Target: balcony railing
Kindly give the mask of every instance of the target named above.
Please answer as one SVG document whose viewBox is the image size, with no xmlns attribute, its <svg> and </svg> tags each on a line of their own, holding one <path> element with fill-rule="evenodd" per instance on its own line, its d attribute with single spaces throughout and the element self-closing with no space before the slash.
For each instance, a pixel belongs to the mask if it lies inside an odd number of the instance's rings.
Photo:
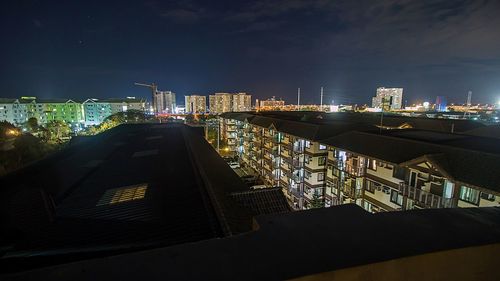
<svg viewBox="0 0 500 281">
<path fill-rule="evenodd" d="M 343 162 L 338 159 L 335 159 L 331 160 L 330 158 L 329 162 L 332 166 L 338 169 L 346 172 L 352 175 L 357 176 L 364 176 L 366 172 L 366 167 L 362 166 L 358 166 L 356 167 L 349 164 Z"/>
<path fill-rule="evenodd" d="M 296 159 L 292 159 L 292 166 L 296 168 L 302 167 L 304 162 L 301 160 Z"/>
<path fill-rule="evenodd" d="M 300 189 L 294 188 L 290 188 L 289 190 L 291 194 L 292 194 L 296 197 L 301 198 L 303 197 L 303 191 L 298 190 Z"/>
<path fill-rule="evenodd" d="M 404 196 L 415 201 L 416 204 L 424 207 L 431 208 L 450 208 L 455 207 L 455 203 L 453 199 L 449 198 L 444 198 L 440 196 L 417 188 L 412 186 L 410 186 L 404 183 L 400 183 L 399 188 L 399 192 Z"/>
</svg>

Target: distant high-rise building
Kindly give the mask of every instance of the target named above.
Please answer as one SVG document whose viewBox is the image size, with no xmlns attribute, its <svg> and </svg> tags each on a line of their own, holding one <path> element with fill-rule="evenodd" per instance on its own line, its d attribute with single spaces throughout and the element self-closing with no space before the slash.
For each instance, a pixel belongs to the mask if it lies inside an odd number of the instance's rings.
<svg viewBox="0 0 500 281">
<path fill-rule="evenodd" d="M 249 95 L 245 93 L 236 93 L 238 94 L 233 94 L 232 99 L 232 111 L 237 112 L 251 111 L 252 107 L 251 102 L 251 95 Z"/>
<path fill-rule="evenodd" d="M 231 112 L 232 110 L 232 94 L 228 93 L 215 93 L 215 95 L 210 95 L 209 98 L 209 107 L 210 113 L 217 114 L 227 112 Z"/>
<path fill-rule="evenodd" d="M 234 112 L 251 111 L 252 107 L 251 100 L 251 95 L 244 93 L 217 93 L 209 96 L 209 105 L 210 113 L 217 114 L 228 112 Z"/>
<path fill-rule="evenodd" d="M 188 113 L 196 113 L 194 114 L 201 113 L 205 113 L 206 111 L 206 96 L 194 95 L 190 95 L 192 96 L 185 96 L 185 112 Z"/>
<path fill-rule="evenodd" d="M 377 90 L 376 96 L 372 98 L 372 107 L 377 108 L 382 108 L 385 110 L 397 110 L 402 108 L 402 104 L 403 88 L 390 88 L 379 87 Z"/>
<path fill-rule="evenodd" d="M 170 91 L 156 91 L 156 93 L 154 93 L 153 100 L 153 109 L 156 114 L 173 113 L 175 113 L 176 104 L 176 100 L 175 93 L 174 93 Z"/>
<path fill-rule="evenodd" d="M 436 98 L 435 107 L 436 111 L 441 112 L 443 112 L 447 110 L 447 100 L 445 96 L 437 96 Z"/>
<path fill-rule="evenodd" d="M 285 101 L 281 100 L 275 100 L 277 99 L 273 96 L 272 98 L 266 100 L 260 101 L 260 107 L 269 108 L 277 108 L 282 107 L 285 105 Z"/>
</svg>

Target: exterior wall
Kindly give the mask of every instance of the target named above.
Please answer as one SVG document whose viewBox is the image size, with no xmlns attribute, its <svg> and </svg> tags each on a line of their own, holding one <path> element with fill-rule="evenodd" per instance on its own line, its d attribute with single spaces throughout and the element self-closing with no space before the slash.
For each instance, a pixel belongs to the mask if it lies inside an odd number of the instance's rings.
<svg viewBox="0 0 500 281">
<path fill-rule="evenodd" d="M 249 111 L 250 111 L 252 107 L 251 104 L 251 95 L 249 95 L 245 93 L 237 93 L 239 94 L 234 94 L 232 97 L 232 111 L 238 112 Z"/>
<path fill-rule="evenodd" d="M 104 102 L 108 102 L 110 105 L 111 110 L 111 114 L 113 114 L 121 112 L 125 112 L 129 110 L 132 110 L 145 111 L 145 102 L 141 100 L 121 100 L 117 101 L 115 100 L 112 100 L 108 101 L 102 101 Z M 168 108 L 172 108 L 175 109 L 175 103 L 174 105 L 170 104 L 169 106 L 167 103 Z M 168 111 L 168 113 L 173 113 L 173 111 Z M 163 113 L 167 113 L 167 111 L 163 111 Z"/>
<path fill-rule="evenodd" d="M 226 112 L 231 112 L 232 110 L 232 94 L 226 93 L 217 93 L 214 95 L 210 95 L 209 98 L 209 107 L 210 113 L 214 114 L 218 114 Z"/>
<path fill-rule="evenodd" d="M 101 102 L 97 102 L 92 100 L 88 100 L 83 103 L 84 114 L 85 118 L 85 126 L 98 125 L 102 123 L 108 116 L 112 115 L 111 103 Z"/>
<path fill-rule="evenodd" d="M 390 88 L 378 87 L 377 90 L 376 96 L 372 98 L 372 107 L 377 108 L 382 108 L 382 106 L 388 110 L 389 109 L 394 110 L 398 110 L 402 108 L 402 104 L 403 88 Z"/>
<path fill-rule="evenodd" d="M 16 101 L 2 101 L 4 102 L 0 103 L 0 121 L 5 121 L 13 124 L 15 123 L 14 118 L 14 102 Z"/>
</svg>

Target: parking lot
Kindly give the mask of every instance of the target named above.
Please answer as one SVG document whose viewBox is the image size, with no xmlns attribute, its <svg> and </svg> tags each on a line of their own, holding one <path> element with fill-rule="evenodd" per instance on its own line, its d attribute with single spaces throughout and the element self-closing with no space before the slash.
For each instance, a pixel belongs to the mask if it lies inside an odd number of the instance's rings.
<svg viewBox="0 0 500 281">
<path fill-rule="evenodd" d="M 247 186 L 251 187 L 255 185 L 261 185 L 263 180 L 259 179 L 259 175 L 256 175 L 254 171 L 249 168 L 243 166 L 239 164 L 239 162 L 236 158 L 228 157 L 223 157 L 224 159 L 228 164 L 235 172 L 247 185 Z"/>
</svg>

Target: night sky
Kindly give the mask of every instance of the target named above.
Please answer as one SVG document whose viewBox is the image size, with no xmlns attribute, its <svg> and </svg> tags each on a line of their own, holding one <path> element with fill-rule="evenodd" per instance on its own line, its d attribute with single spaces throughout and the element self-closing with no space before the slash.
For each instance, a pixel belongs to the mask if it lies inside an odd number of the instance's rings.
<svg viewBox="0 0 500 281">
<path fill-rule="evenodd" d="M 178 103 L 183 103 L 182 96 L 194 93 L 205 95 L 218 91 L 250 92 L 256 99 L 277 96 L 295 104 L 297 87 L 302 89 L 302 103 L 319 103 L 319 88 L 325 86 L 325 103 L 370 103 L 377 86 L 403 87 L 408 104 L 425 100 L 434 101 L 436 95 L 446 95 L 450 102 L 465 102 L 468 90 L 473 90 L 473 103 L 491 103 L 500 100 L 500 0 L 444 0 L 428 1 L 390 0 L 382 1 L 366 0 L 326 1 L 322 0 L 256 1 L 42 1 L 2 0 L 0 6 L 0 97 L 36 96 L 40 98 L 60 97 L 77 99 L 133 96 L 150 97 L 149 89 L 135 86 L 134 82 L 157 82 L 161 90 L 172 90 L 178 94 Z"/>
</svg>

